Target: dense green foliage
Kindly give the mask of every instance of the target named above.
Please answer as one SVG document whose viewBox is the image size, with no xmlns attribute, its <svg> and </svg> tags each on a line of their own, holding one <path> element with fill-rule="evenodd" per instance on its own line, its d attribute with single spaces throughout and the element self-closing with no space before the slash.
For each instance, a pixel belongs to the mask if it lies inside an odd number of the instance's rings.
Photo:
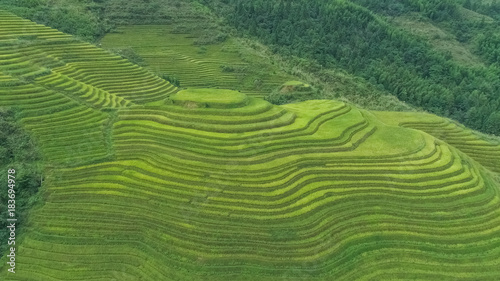
<svg viewBox="0 0 500 281">
<path fill-rule="evenodd" d="M 280 87 L 265 97 L 265 100 L 273 104 L 279 105 L 286 104 L 291 102 L 306 101 L 306 100 L 321 99 L 323 98 L 322 94 L 315 88 L 303 83 L 299 81 L 288 81 Z"/>
<path fill-rule="evenodd" d="M 37 193 L 41 184 L 42 174 L 40 164 L 40 155 L 37 147 L 30 135 L 20 126 L 18 115 L 16 110 L 4 108 L 0 107 L 0 203 L 0 215 L 1 219 L 0 228 L 0 256 L 4 256 L 7 245 L 6 242 L 9 234 L 5 218 L 8 218 L 7 201 L 8 190 L 7 179 L 7 170 L 12 169 L 16 169 L 15 178 L 15 182 L 16 220 L 16 235 L 20 234 L 19 229 L 22 229 L 26 220 L 28 211 L 38 199 Z"/>
<path fill-rule="evenodd" d="M 181 85 L 180 80 L 174 76 L 171 76 L 166 73 L 161 73 L 160 76 L 163 79 L 167 81 L 177 87 L 180 87 Z"/>
<path fill-rule="evenodd" d="M 498 50 L 496 43 L 489 42 L 496 37 L 485 35 L 481 44 L 484 56 L 490 57 L 492 63 L 489 67 L 474 69 L 464 67 L 451 60 L 449 56 L 434 51 L 427 43 L 388 24 L 384 19 L 365 8 L 347 1 L 312 1 L 300 0 L 294 1 L 230 0 L 225 2 L 229 5 L 215 5 L 205 1 L 239 30 L 243 30 L 257 37 L 281 54 L 298 56 L 312 59 L 327 67 L 339 67 L 360 76 L 392 93 L 400 99 L 435 113 L 451 117 L 479 130 L 490 133 L 500 134 L 500 126 L 490 126 L 497 121 L 500 105 L 500 69 L 495 66 Z M 376 11 L 393 10 L 393 14 L 419 12 L 436 21 L 445 21 L 458 16 L 458 6 L 451 1 L 354 1 Z"/>
<path fill-rule="evenodd" d="M 140 66 L 146 66 L 147 64 L 144 60 L 134 49 L 130 47 L 125 47 L 127 48 L 117 49 L 111 49 L 113 52 L 130 61 L 131 62 Z"/>
</svg>

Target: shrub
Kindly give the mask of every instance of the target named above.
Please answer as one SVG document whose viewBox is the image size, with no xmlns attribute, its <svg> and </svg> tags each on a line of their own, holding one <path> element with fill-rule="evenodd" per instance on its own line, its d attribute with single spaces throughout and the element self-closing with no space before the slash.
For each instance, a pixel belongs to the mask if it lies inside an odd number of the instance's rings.
<svg viewBox="0 0 500 281">
<path fill-rule="evenodd" d="M 233 72 L 235 71 L 234 67 L 225 65 L 221 65 L 220 67 L 222 72 Z"/>
<path fill-rule="evenodd" d="M 161 73 L 159 76 L 163 79 L 167 81 L 177 87 L 180 87 L 181 83 L 178 78 L 177 78 L 174 76 L 169 76 L 169 75 L 165 73 Z"/>
<path fill-rule="evenodd" d="M 199 37 L 195 40 L 193 44 L 196 45 L 208 45 L 215 44 L 223 42 L 227 39 L 228 35 L 224 33 L 219 31 L 220 32 L 208 32 Z"/>
<path fill-rule="evenodd" d="M 147 64 L 141 56 L 132 48 L 128 47 L 129 48 L 117 49 L 116 49 L 111 50 L 115 53 L 137 65 L 142 66 L 146 66 Z"/>
</svg>

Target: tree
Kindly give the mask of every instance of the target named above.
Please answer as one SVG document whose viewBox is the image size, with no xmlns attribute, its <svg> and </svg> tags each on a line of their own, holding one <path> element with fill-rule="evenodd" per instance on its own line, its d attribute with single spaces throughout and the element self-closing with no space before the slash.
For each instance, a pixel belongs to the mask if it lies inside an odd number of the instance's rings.
<svg viewBox="0 0 500 281">
<path fill-rule="evenodd" d="M 485 123 L 485 130 L 490 133 L 493 134 L 499 135 L 500 133 L 500 112 L 496 111 L 498 112 L 493 112 L 487 119 Z"/>
</svg>

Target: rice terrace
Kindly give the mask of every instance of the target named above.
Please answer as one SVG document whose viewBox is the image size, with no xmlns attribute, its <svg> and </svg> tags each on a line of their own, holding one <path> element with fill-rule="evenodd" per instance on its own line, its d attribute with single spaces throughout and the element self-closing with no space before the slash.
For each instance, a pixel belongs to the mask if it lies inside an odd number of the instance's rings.
<svg viewBox="0 0 500 281">
<path fill-rule="evenodd" d="M 206 52 L 215 54 L 203 61 L 203 53 L 196 53 L 187 31 L 169 31 L 165 45 L 139 47 L 136 51 L 148 61 L 143 66 L 108 49 L 120 45 L 119 37 L 131 32 L 135 38 L 153 36 L 155 41 L 163 25 L 128 25 L 102 37 L 102 43 L 94 44 L 5 10 L 0 10 L 0 119 L 1 213 L 2 218 L 0 280 L 117 280 L 220 280 L 224 281 L 325 280 L 500 280 L 500 142 L 497 136 L 477 132 L 452 119 L 419 110 L 406 111 L 374 110 L 341 98 L 322 98 L 318 94 L 329 89 L 326 80 L 305 81 L 305 72 L 278 70 L 279 63 L 255 65 L 231 53 L 224 57 L 218 46 L 241 50 L 243 42 L 232 38 L 207 46 Z M 175 73 L 181 84 L 165 79 L 160 73 Z M 245 70 L 236 74 L 223 67 L 231 64 Z M 347 72 L 338 72 L 348 81 L 357 81 Z M 289 99 L 298 96 L 296 102 L 275 102 L 277 98 Z M 7 227 L 15 222 L 15 232 Z M 257 69 L 269 72 L 267 78 Z"/>
</svg>

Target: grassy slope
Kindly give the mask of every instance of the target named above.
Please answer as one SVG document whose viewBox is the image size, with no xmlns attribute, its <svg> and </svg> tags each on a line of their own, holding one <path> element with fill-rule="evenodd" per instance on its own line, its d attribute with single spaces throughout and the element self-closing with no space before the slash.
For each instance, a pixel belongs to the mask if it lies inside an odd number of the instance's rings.
<svg viewBox="0 0 500 281">
<path fill-rule="evenodd" d="M 234 39 L 229 39 L 222 43 L 206 45 L 198 45 L 194 44 L 202 35 L 197 32 L 187 33 L 174 33 L 175 26 L 161 25 L 146 25 L 144 26 L 127 26 L 118 28 L 117 33 L 107 34 L 101 41 L 102 47 L 111 49 L 131 47 L 144 59 L 150 69 L 158 74 L 166 73 L 179 79 L 182 87 L 216 87 L 229 88 L 262 96 L 270 92 L 284 82 L 292 78 L 270 63 L 268 58 L 260 56 Z"/>
<path fill-rule="evenodd" d="M 484 64 L 481 58 L 474 54 L 472 48 L 466 44 L 460 42 L 451 34 L 445 30 L 435 25 L 429 19 L 424 19 L 417 15 L 406 15 L 393 18 L 393 22 L 397 25 L 411 33 L 421 37 L 428 41 L 437 51 L 450 54 L 457 63 L 472 67 L 484 67 Z"/>
<path fill-rule="evenodd" d="M 242 280 L 396 280 L 405 279 L 460 280 L 493 280 L 500 275 L 500 201 L 499 186 L 482 166 L 446 143 L 420 131 L 386 125 L 375 114 L 341 102 L 318 100 L 277 107 L 255 98 L 237 108 L 190 108 L 160 103 L 176 90 L 143 69 L 107 52 L 2 12 L 0 18 L 2 67 L 0 105 L 19 106 L 23 112 L 23 123 L 37 138 L 50 167 L 46 181 L 45 204 L 31 213 L 29 228 L 18 247 L 18 274 L 7 275 L 5 260 L 1 260 L 0 275 L 2 280 Z M 27 42 L 18 39 L 19 33 L 39 35 L 37 39 Z"/>
</svg>

